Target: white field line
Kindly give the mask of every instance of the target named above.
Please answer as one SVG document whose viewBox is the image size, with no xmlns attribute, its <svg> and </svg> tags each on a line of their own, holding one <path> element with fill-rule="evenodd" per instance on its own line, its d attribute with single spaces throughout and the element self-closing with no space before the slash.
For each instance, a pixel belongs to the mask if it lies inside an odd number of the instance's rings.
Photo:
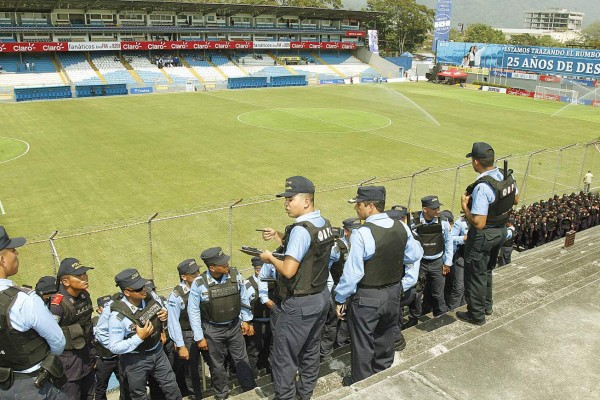
<svg viewBox="0 0 600 400">
<path fill-rule="evenodd" d="M 10 162 L 22 157 L 28 153 L 30 149 L 30 147 L 29 143 L 23 140 L 18 139 L 9 137 L 0 137 L 1 138 L 12 140 L 15 140 L 23 143 L 26 145 L 26 149 L 25 152 L 18 156 L 8 160 L 0 161 L 0 164 Z"/>
</svg>

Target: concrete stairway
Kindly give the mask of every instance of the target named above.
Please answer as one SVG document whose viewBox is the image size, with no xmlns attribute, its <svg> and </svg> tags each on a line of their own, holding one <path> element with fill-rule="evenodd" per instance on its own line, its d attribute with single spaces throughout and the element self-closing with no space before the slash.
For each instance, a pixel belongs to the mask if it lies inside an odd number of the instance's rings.
<svg viewBox="0 0 600 400">
<path fill-rule="evenodd" d="M 576 234 L 575 246 L 563 250 L 563 239 L 522 253 L 513 253 L 513 264 L 494 270 L 494 315 L 487 317 L 487 323 L 480 327 L 458 321 L 452 312 L 436 318 L 424 316 L 418 325 L 403 331 L 407 344 L 405 349 L 396 353 L 395 362 L 391 368 L 349 387 L 342 387 L 340 378 L 349 372 L 350 353 L 347 346 L 335 350 L 332 361 L 321 364 L 320 376 L 313 398 L 326 399 L 363 399 L 368 396 L 383 399 L 417 398 L 422 399 L 512 398 L 526 398 L 497 393 L 488 395 L 475 383 L 482 371 L 475 371 L 472 378 L 458 388 L 453 386 L 454 381 L 460 381 L 462 370 L 477 369 L 475 361 L 501 363 L 503 347 L 495 337 L 502 334 L 514 336 L 515 331 L 522 329 L 528 333 L 513 343 L 516 358 L 513 363 L 520 364 L 519 353 L 529 360 L 537 356 L 525 356 L 536 344 L 545 349 L 556 345 L 563 338 L 551 337 L 548 347 L 542 340 L 521 348 L 539 331 L 550 329 L 563 319 L 533 326 L 532 332 L 521 326 L 533 323 L 552 310 L 580 296 L 600 284 L 600 226 Z M 540 390 L 523 378 L 509 379 L 511 390 L 532 391 L 530 398 L 563 398 L 552 396 L 563 387 L 569 387 L 575 398 L 582 398 L 587 389 L 573 377 L 572 382 L 564 382 L 570 371 L 557 370 L 553 378 L 563 386 L 554 387 L 546 381 Z M 269 376 L 263 375 L 256 380 L 263 398 L 274 398 L 274 388 Z M 257 392 L 240 393 L 240 389 L 233 380 L 230 398 L 241 399 L 261 399 Z M 583 326 L 594 318 L 589 311 L 577 304 L 568 315 L 580 313 L 590 317 L 578 319 L 578 324 Z M 460 365 L 440 370 L 438 366 L 453 357 L 460 359 Z M 583 363 L 587 362 L 587 353 L 574 351 L 573 357 Z M 595 374 L 600 368 L 596 361 L 588 366 Z M 491 344 L 480 352 L 480 344 L 492 340 Z M 499 376 L 511 375 L 500 368 Z M 543 350 L 538 357 L 550 357 Z M 562 368 L 559 363 L 551 368 Z M 600 304 L 596 310 L 600 317 Z M 505 369 L 512 371 L 512 364 Z M 598 392 L 596 398 L 600 398 L 600 388 Z M 571 337 L 566 345 L 573 342 Z"/>
</svg>

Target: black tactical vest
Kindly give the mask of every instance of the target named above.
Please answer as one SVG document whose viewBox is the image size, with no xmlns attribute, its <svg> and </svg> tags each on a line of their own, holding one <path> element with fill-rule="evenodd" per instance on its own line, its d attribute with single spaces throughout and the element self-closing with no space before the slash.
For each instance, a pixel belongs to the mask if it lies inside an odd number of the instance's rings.
<svg viewBox="0 0 600 400">
<path fill-rule="evenodd" d="M 87 344 L 91 343 L 93 338 L 93 326 L 91 318 L 93 310 L 93 306 L 88 292 L 83 290 L 77 298 L 59 292 L 53 298 L 51 304 L 61 306 L 63 310 L 63 316 L 59 324 L 65 336 L 66 341 L 65 350 L 81 349 Z M 73 336 L 73 325 L 79 325 L 83 332 L 83 336 Z"/>
<path fill-rule="evenodd" d="M 424 255 L 429 257 L 437 255 L 444 251 L 444 241 L 442 225 L 441 222 L 442 220 L 439 216 L 437 222 L 429 224 L 421 224 L 419 215 L 413 219 L 413 222 L 416 227 L 416 239 L 420 242 L 424 252 Z"/>
<path fill-rule="evenodd" d="M 192 331 L 191 325 L 189 320 L 189 316 L 187 311 L 187 307 L 190 291 L 185 292 L 183 287 L 181 285 L 177 285 L 174 289 L 174 295 L 177 297 L 181 297 L 184 305 L 184 309 L 180 310 L 179 323 L 182 331 Z"/>
<path fill-rule="evenodd" d="M 364 225 L 370 229 L 375 241 L 375 252 L 372 258 L 364 262 L 364 276 L 357 286 L 360 288 L 378 288 L 392 285 L 400 282 L 404 274 L 404 253 L 408 237 L 406 230 L 400 222 L 394 220 L 394 224 L 389 228 L 384 228 L 367 221 Z"/>
<path fill-rule="evenodd" d="M 346 261 L 348 257 L 349 251 L 348 245 L 342 240 L 336 238 L 335 242 L 337 245 L 340 255 L 338 261 L 334 262 L 331 267 L 330 270 L 334 283 L 334 285 L 337 285 L 343 273 L 343 268 Z"/>
<path fill-rule="evenodd" d="M 516 183 L 511 173 L 502 181 L 498 181 L 487 175 L 482 177 L 467 187 L 466 191 L 468 195 L 471 195 L 475 187 L 481 183 L 486 183 L 490 185 L 494 191 L 495 195 L 495 201 L 489 205 L 486 225 L 497 227 L 504 226 L 509 219 L 510 213 L 514 204 L 516 193 Z"/>
<path fill-rule="evenodd" d="M 290 280 L 279 274 L 277 285 L 282 299 L 286 297 L 320 293 L 327 285 L 327 280 L 329 276 L 329 271 L 328 267 L 330 254 L 334 241 L 334 235 L 329 221 L 325 219 L 325 223 L 323 227 L 318 228 L 308 221 L 300 222 L 290 225 L 286 228 L 284 237 L 282 241 L 283 251 L 284 253 L 288 242 L 291 231 L 295 226 L 302 226 L 309 232 L 311 239 L 310 247 L 301 262 L 295 275 Z"/>
<path fill-rule="evenodd" d="M 251 287 L 253 287 L 255 292 L 255 296 L 253 300 L 250 305 L 252 310 L 253 318 L 270 318 L 270 309 L 264 304 L 260 301 L 259 296 L 259 291 L 257 278 L 253 275 L 247 280 L 246 287 L 247 291 Z M 268 285 L 269 296 L 270 298 L 274 289 L 274 282 L 269 282 Z"/>
<path fill-rule="evenodd" d="M 159 343 L 162 330 L 162 322 L 159 320 L 158 313 L 162 308 L 161 304 L 149 293 L 145 299 L 146 304 L 144 308 L 133 313 L 129 306 L 122 300 L 118 300 L 113 302 L 110 307 L 111 311 L 115 311 L 119 314 L 118 318 L 121 320 L 126 317 L 139 327 L 145 326 L 146 322 L 150 321 L 154 328 L 153 333 L 140 344 L 135 350 L 141 352 L 152 349 Z M 127 338 L 131 337 L 136 334 L 135 330 L 127 335 Z"/>
<path fill-rule="evenodd" d="M 238 273 L 235 268 L 230 268 L 229 277 L 224 283 L 215 283 L 217 282 L 208 283 L 208 277 L 209 271 L 205 271 L 195 282 L 198 286 L 203 285 L 207 287 L 208 295 L 208 302 L 200 302 L 201 314 L 201 319 L 215 323 L 222 323 L 229 322 L 239 317 L 241 309 L 241 300 L 237 277 Z"/>
<path fill-rule="evenodd" d="M 11 368 L 16 371 L 21 371 L 32 367 L 42 361 L 49 355 L 50 351 L 48 343 L 33 329 L 23 332 L 18 331 L 11 326 L 9 315 L 10 310 L 19 292 L 23 292 L 27 295 L 33 291 L 16 287 L 10 287 L 0 292 L 0 367 Z"/>
</svg>

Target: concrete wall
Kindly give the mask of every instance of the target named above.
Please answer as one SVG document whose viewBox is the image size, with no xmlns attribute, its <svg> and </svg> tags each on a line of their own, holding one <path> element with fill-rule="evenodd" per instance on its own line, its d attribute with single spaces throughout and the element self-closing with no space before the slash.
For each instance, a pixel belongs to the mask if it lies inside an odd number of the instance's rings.
<svg viewBox="0 0 600 400">
<path fill-rule="evenodd" d="M 380 72 L 387 77 L 391 78 L 396 77 L 400 77 L 400 67 L 371 52 L 365 48 L 358 48 L 355 52 L 354 56 L 363 62 L 371 65 Z"/>
</svg>

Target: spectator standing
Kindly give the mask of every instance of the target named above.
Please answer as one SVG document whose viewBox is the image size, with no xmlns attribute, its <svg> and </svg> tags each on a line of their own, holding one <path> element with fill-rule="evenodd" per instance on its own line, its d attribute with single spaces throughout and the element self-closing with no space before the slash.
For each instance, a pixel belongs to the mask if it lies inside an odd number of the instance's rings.
<svg viewBox="0 0 600 400">
<path fill-rule="evenodd" d="M 591 187 L 593 176 L 593 175 L 589 169 L 588 171 L 584 176 L 583 180 L 584 186 L 584 192 L 589 192 Z"/>
</svg>

